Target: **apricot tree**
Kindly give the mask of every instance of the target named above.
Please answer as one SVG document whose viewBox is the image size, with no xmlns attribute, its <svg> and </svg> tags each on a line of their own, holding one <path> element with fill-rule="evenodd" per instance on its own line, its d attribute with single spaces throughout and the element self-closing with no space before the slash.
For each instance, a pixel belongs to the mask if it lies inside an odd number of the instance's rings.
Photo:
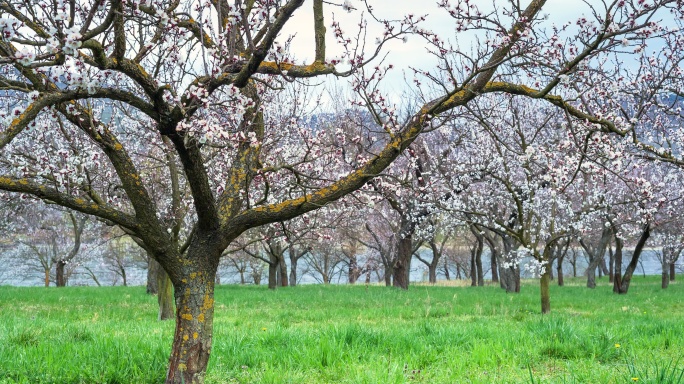
<svg viewBox="0 0 684 384">
<path fill-rule="evenodd" d="M 132 236 L 167 272 L 175 289 L 176 325 L 166 382 L 201 383 L 212 346 L 215 276 L 222 252 L 246 229 L 288 220 L 328 204 L 357 189 L 382 171 L 441 115 L 465 105 L 483 93 L 512 93 L 544 100 L 577 117 L 609 130 L 614 124 L 551 93 L 574 73 L 596 64 L 596 55 L 617 50 L 622 40 L 643 34 L 645 30 L 661 32 L 652 23 L 662 10 L 681 9 L 681 0 L 613 1 L 592 12 L 591 21 L 580 25 L 577 42 L 560 48 L 554 27 L 544 30 L 544 0 L 532 0 L 523 8 L 517 0 L 489 11 L 480 10 L 471 2 L 442 0 L 437 4 L 448 12 L 457 31 L 478 30 L 483 43 L 466 51 L 420 26 L 424 17 L 411 15 L 389 22 L 372 13 L 383 29 L 375 46 L 364 42 L 366 21 L 360 24 L 361 32 L 350 38 L 336 20 L 330 30 L 342 54 L 335 60 L 326 55 L 327 29 L 323 0 L 309 1 L 313 34 L 313 62 L 298 64 L 288 52 L 290 40 L 282 31 L 294 13 L 303 7 L 305 0 L 214 0 L 203 2 L 184 0 L 4 0 L 0 2 L 0 89 L 3 93 L 0 132 L 0 190 L 24 194 L 108 221 Z M 278 110 L 297 107 L 286 101 L 275 104 L 277 91 L 291 81 L 325 75 L 350 76 L 360 104 L 367 106 L 375 117 L 374 140 L 352 170 L 327 173 L 339 150 L 328 150 L 313 128 L 300 119 L 276 120 Z M 386 43 L 410 33 L 424 39 L 430 52 L 443 58 L 440 71 L 418 70 L 418 75 L 437 84 L 403 119 L 377 86 L 390 66 L 385 64 L 367 65 L 382 54 Z M 151 159 L 177 165 L 181 172 L 153 167 Z M 159 186 L 155 172 L 164 172 L 166 183 Z M 354 10 L 351 2 L 345 0 L 342 10 Z M 191 231 L 180 231 L 188 223 Z"/>
</svg>

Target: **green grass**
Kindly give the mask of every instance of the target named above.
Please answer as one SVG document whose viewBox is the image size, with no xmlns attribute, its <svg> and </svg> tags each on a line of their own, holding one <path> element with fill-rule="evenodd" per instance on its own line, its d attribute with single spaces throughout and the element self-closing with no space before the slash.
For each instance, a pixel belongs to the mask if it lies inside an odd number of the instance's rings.
<svg viewBox="0 0 684 384">
<path fill-rule="evenodd" d="M 219 286 L 216 290 L 216 312 L 213 350 L 206 383 L 630 383 L 636 377 L 639 383 L 684 383 L 684 286 L 679 280 L 663 292 L 656 277 L 635 277 L 629 295 L 615 296 L 605 282 L 593 291 L 583 287 L 578 279 L 567 287 L 551 287 L 552 315 L 540 316 L 537 282 L 525 283 L 520 294 L 508 294 L 494 286 L 478 288 L 413 286 L 408 292 L 376 286 L 305 286 L 269 291 L 262 287 Z M 155 383 L 163 381 L 172 337 L 173 322 L 156 322 L 156 298 L 145 295 L 143 287 L 112 287 L 24 288 L 0 287 L 0 383 Z"/>
</svg>

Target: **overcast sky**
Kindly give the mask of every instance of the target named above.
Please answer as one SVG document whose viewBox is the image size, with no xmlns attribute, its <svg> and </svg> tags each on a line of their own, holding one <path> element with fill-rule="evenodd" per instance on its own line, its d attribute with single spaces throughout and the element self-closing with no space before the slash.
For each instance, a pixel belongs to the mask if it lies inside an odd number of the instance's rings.
<svg viewBox="0 0 684 384">
<path fill-rule="evenodd" d="M 410 13 L 417 15 L 428 15 L 424 27 L 436 32 L 442 37 L 453 41 L 455 37 L 452 18 L 442 9 L 437 8 L 437 0 L 367 0 L 379 18 L 399 19 Z M 407 43 L 395 42 L 389 45 L 386 50 L 388 54 L 387 62 L 394 64 L 397 68 L 386 82 L 399 89 L 404 88 L 403 72 L 410 67 L 429 68 L 435 65 L 435 59 L 427 54 L 424 41 L 415 36 L 409 36 Z M 285 29 L 283 36 L 292 34 L 296 35 L 291 50 L 298 62 L 310 62 L 314 57 L 312 1 L 307 1 L 295 14 Z M 345 32 L 353 35 L 366 9 L 363 0 L 349 0 L 357 10 L 349 13 L 338 7 L 325 4 L 326 15 L 325 24 L 328 29 L 327 42 L 327 59 L 338 56 L 341 51 L 336 45 L 330 27 L 333 17 L 340 22 Z M 582 0 L 549 0 L 542 11 L 549 16 L 548 24 L 561 24 L 576 19 L 584 13 L 588 13 L 588 9 Z M 368 18 L 366 13 L 365 17 L 368 21 L 369 31 L 367 39 L 368 46 L 374 48 L 376 36 L 382 35 L 382 26 Z M 465 34 L 458 34 L 458 41 L 463 48 L 470 46 L 472 37 Z M 477 1 L 482 10 L 491 9 L 491 2 Z M 495 0 L 498 4 L 507 5 L 509 0 Z M 343 0 L 332 0 L 341 5 Z M 525 6 L 530 1 L 522 1 Z"/>
</svg>

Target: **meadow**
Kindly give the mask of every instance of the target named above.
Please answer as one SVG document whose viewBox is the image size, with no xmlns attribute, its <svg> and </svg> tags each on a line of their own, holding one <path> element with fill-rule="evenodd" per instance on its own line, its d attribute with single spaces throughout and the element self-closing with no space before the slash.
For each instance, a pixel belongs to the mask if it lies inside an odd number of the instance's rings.
<svg viewBox="0 0 684 384">
<path fill-rule="evenodd" d="M 520 294 L 507 294 L 497 287 L 412 286 L 408 292 L 379 286 L 333 286 L 307 285 L 270 291 L 260 286 L 219 286 L 216 290 L 216 310 L 213 350 L 207 374 L 206 383 L 598 383 L 684 383 L 684 284 L 677 280 L 666 290 L 661 290 L 658 277 L 635 277 L 628 295 L 614 295 L 604 279 L 594 291 L 582 286 L 583 280 L 570 280 L 565 287 L 551 286 L 552 314 L 543 316 L 539 314 L 538 282 L 525 282 Z M 145 294 L 144 287 L 97 287 L 34 288 L 0 287 L 0 383 L 160 383 L 164 379 L 174 323 L 156 321 L 156 298 Z"/>
</svg>

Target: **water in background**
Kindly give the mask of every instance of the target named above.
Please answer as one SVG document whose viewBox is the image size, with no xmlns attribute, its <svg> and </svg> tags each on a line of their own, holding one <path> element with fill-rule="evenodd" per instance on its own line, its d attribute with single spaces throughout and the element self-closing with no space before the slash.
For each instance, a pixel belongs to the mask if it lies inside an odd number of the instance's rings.
<svg viewBox="0 0 684 384">
<path fill-rule="evenodd" d="M 27 286 L 44 286 L 44 274 L 35 261 L 27 261 L 25 255 L 23 260 L 12 254 L 15 250 L 9 247 L 0 247 L 0 285 Z M 102 285 L 110 286 L 123 284 L 121 273 L 112 265 L 108 265 L 102 261 L 87 260 L 73 266 L 73 271 L 67 284 L 71 286 L 96 286 L 95 279 Z M 147 270 L 146 261 L 132 259 L 124 263 L 127 285 L 146 285 Z M 659 260 L 659 250 L 646 250 L 642 255 L 635 274 L 640 275 L 661 275 L 661 264 Z M 320 283 L 320 277 L 310 270 L 303 261 L 299 261 L 297 284 L 311 284 Z M 410 281 L 415 282 L 428 281 L 428 270 L 426 266 L 414 257 L 411 266 Z M 223 265 L 218 272 L 222 284 L 232 284 L 239 283 L 239 276 L 235 270 Z M 339 283 L 343 284 L 347 282 L 346 267 L 341 265 L 332 278 L 332 283 Z M 491 278 L 491 269 L 488 255 L 486 251 L 482 257 L 486 280 Z M 587 266 L 587 260 L 581 255 L 577 262 L 577 276 L 583 276 Z M 565 276 L 572 276 L 572 265 L 566 261 L 563 266 Z M 623 272 L 631 256 L 629 250 L 625 250 Z M 438 280 L 445 279 L 444 269 L 439 267 L 437 276 Z M 684 263 L 681 259 L 677 264 L 678 273 L 682 273 L 684 269 Z M 431 253 L 426 249 L 422 255 L 423 259 L 431 260 Z M 262 284 L 268 283 L 267 267 L 261 280 Z M 372 281 L 377 282 L 379 277 L 375 274 L 371 274 Z M 522 277 L 533 277 L 523 269 Z M 456 278 L 453 269 L 450 273 L 452 279 Z M 554 275 L 557 270 L 554 264 Z M 246 276 L 248 283 L 252 281 Z M 362 275 L 361 280 L 366 278 Z"/>
</svg>

